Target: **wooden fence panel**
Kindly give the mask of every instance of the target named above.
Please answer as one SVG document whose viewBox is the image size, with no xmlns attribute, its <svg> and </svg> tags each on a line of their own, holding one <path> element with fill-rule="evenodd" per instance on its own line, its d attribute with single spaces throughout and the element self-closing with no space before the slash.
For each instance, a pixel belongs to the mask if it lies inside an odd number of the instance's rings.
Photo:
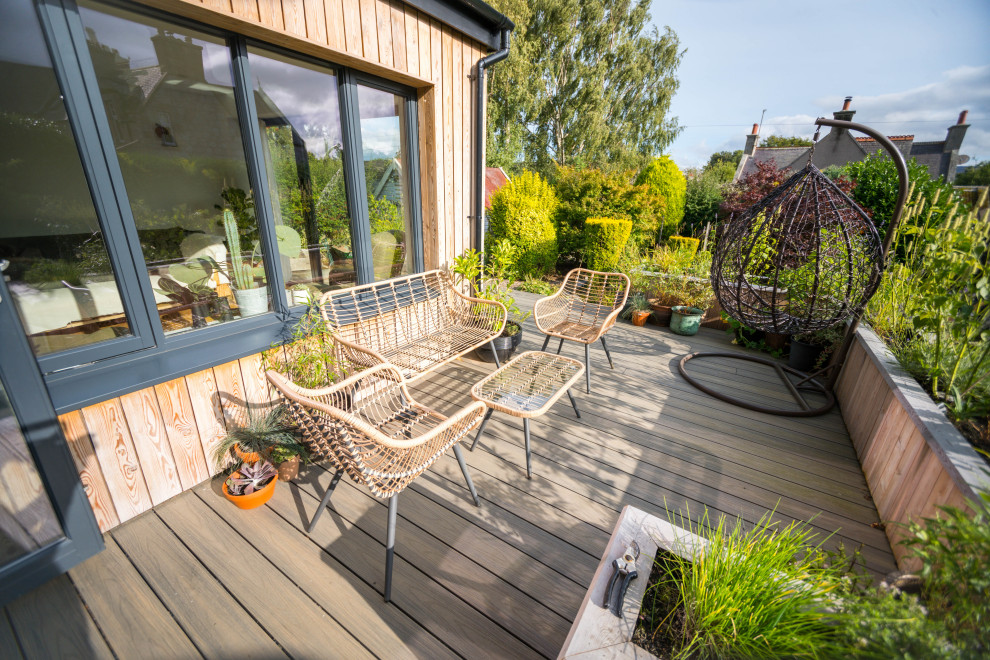
<svg viewBox="0 0 990 660">
<path fill-rule="evenodd" d="M 153 504 L 157 505 L 182 491 L 182 487 L 168 440 L 154 388 L 147 388 L 120 397 L 121 408 L 125 416 L 128 430 L 133 438 L 137 439 L 134 446 L 140 462 L 141 470 Z"/>
<path fill-rule="evenodd" d="M 124 522 L 151 507 L 152 501 L 142 474 L 141 464 L 135 449 L 119 399 L 113 399 L 102 403 L 82 408 L 82 415 L 93 442 L 94 449 L 116 509 L 120 523 Z"/>
<path fill-rule="evenodd" d="M 191 488 L 209 477 L 210 473 L 196 423 L 196 419 L 185 378 L 180 378 L 156 385 L 154 389 L 158 398 L 165 430 L 169 440 L 179 476 L 184 490 Z"/>
<path fill-rule="evenodd" d="M 119 524 L 119 519 L 103 473 L 96 456 L 94 448 L 80 411 L 73 411 L 59 416 L 59 421 L 66 439 L 89 503 L 94 512 L 100 531 L 105 532 Z"/>
</svg>

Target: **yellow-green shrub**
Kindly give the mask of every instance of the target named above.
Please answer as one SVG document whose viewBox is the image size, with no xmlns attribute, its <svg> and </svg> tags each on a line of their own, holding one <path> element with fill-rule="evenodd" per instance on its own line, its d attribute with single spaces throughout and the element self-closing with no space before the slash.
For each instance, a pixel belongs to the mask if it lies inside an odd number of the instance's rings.
<svg viewBox="0 0 990 660">
<path fill-rule="evenodd" d="M 642 170 L 636 180 L 637 185 L 646 184 L 666 200 L 666 215 L 660 227 L 660 238 L 676 231 L 684 216 L 687 184 L 685 176 L 669 156 L 663 156 L 656 159 L 649 165 Z"/>
<path fill-rule="evenodd" d="M 673 236 L 668 239 L 668 245 L 676 251 L 689 253 L 692 258 L 696 255 L 700 245 L 700 240 L 696 238 L 677 236 Z"/>
<path fill-rule="evenodd" d="M 588 268 L 600 271 L 614 271 L 628 239 L 632 229 L 632 222 L 624 219 L 604 218 L 588 218 L 585 223 L 585 260 Z"/>
<path fill-rule="evenodd" d="M 487 246 L 494 246 L 502 239 L 508 240 L 516 249 L 516 269 L 519 276 L 533 275 L 540 276 L 552 270 L 556 262 L 558 252 L 556 230 L 553 222 L 560 201 L 553 188 L 537 174 L 524 171 L 492 196 L 492 206 L 488 214 L 489 224 Z"/>
</svg>

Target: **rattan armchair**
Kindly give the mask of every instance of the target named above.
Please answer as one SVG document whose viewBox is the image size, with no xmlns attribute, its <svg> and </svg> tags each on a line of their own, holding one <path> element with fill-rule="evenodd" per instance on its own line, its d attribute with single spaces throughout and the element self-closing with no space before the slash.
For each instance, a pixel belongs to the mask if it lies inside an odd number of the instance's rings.
<svg viewBox="0 0 990 660">
<path fill-rule="evenodd" d="M 546 335 L 542 350 L 546 350 L 551 337 L 560 337 L 557 353 L 559 354 L 565 339 L 585 344 L 586 392 L 591 392 L 590 345 L 600 340 L 607 356 L 610 367 L 615 369 L 604 336 L 614 324 L 626 302 L 630 286 L 629 277 L 622 273 L 610 273 L 578 268 L 569 272 L 559 290 L 552 296 L 538 300 L 534 307 L 534 318 L 538 328 Z"/>
<path fill-rule="evenodd" d="M 336 471 L 307 529 L 310 533 L 329 502 L 334 489 L 345 472 L 357 483 L 366 486 L 376 498 L 389 499 L 386 549 L 385 602 L 391 601 L 391 584 L 398 494 L 452 447 L 476 506 L 480 503 L 461 451 L 457 443 L 482 422 L 486 409 L 485 403 L 473 402 L 449 418 L 417 403 L 410 394 L 401 373 L 391 364 L 382 364 L 362 371 L 330 387 L 318 389 L 308 389 L 297 386 L 275 371 L 267 371 L 267 378 L 284 398 L 313 461 L 328 461 Z"/>
</svg>

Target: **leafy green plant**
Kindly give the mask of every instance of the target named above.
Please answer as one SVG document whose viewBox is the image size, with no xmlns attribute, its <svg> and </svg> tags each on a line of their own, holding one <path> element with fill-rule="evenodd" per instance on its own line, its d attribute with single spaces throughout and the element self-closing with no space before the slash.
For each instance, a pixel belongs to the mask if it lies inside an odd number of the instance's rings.
<svg viewBox="0 0 990 660">
<path fill-rule="evenodd" d="M 621 314 L 621 318 L 627 319 L 631 318 L 633 312 L 642 311 L 651 311 L 650 301 L 644 293 L 634 293 L 629 299 L 628 304 Z"/>
<path fill-rule="evenodd" d="M 260 414 L 248 408 L 245 424 L 233 424 L 214 449 L 213 458 L 218 468 L 226 466 L 235 446 L 244 454 L 257 453 L 266 461 L 272 460 L 274 448 L 279 447 L 302 455 L 306 450 L 299 442 L 298 434 L 289 417 L 286 406 L 275 406 Z"/>
<path fill-rule="evenodd" d="M 666 212 L 658 233 L 658 239 L 662 240 L 664 236 L 672 233 L 677 230 L 684 216 L 687 183 L 684 175 L 669 156 L 663 156 L 656 159 L 640 172 L 636 180 L 637 185 L 646 185 L 662 197 L 666 202 Z"/>
<path fill-rule="evenodd" d="M 611 218 L 588 218 L 585 224 L 585 255 L 587 267 L 593 270 L 607 272 L 615 271 L 631 232 L 632 223 L 628 220 Z"/>
<path fill-rule="evenodd" d="M 63 282 L 69 285 L 78 287 L 82 286 L 82 278 L 84 273 L 79 263 L 60 259 L 56 260 L 48 259 L 38 259 L 33 261 L 31 265 L 24 274 L 24 281 L 38 285 L 51 285 Z"/>
<path fill-rule="evenodd" d="M 702 231 L 707 224 L 717 222 L 718 210 L 724 196 L 723 190 L 734 174 L 735 166 L 727 162 L 719 162 L 712 170 L 708 169 L 687 179 L 684 214 L 680 231 L 693 234 Z"/>
<path fill-rule="evenodd" d="M 973 657 L 987 653 L 990 648 L 990 634 L 987 627 L 990 622 L 990 601 L 987 597 L 990 583 L 990 494 L 983 492 L 978 501 L 968 501 L 969 510 L 953 507 L 940 507 L 940 512 L 933 518 L 925 518 L 923 523 L 913 522 L 909 525 L 910 536 L 903 542 L 922 563 L 923 593 L 932 617 L 945 622 L 952 640 L 959 648 L 975 653 Z"/>
<path fill-rule="evenodd" d="M 667 240 L 669 246 L 678 252 L 687 252 L 690 256 L 692 260 L 699 250 L 700 244 L 700 240 L 696 238 L 680 236 L 670 236 Z"/>
<path fill-rule="evenodd" d="M 709 658 L 842 657 L 842 647 L 836 644 L 833 624 L 843 616 L 827 609 L 840 585 L 841 571 L 826 561 L 827 557 L 808 525 L 796 521 L 784 526 L 772 521 L 774 512 L 769 512 L 748 529 L 739 518 L 730 524 L 723 514 L 712 527 L 706 511 L 696 524 L 689 516 L 681 516 L 679 525 L 705 539 L 707 544 L 701 548 L 682 548 L 685 557 L 675 556 L 663 569 L 677 583 L 685 620 L 676 658 Z"/>
<path fill-rule="evenodd" d="M 315 388 L 328 386 L 341 378 L 346 370 L 344 365 L 340 363 L 333 339 L 333 328 L 323 318 L 315 301 L 311 299 L 310 304 L 301 318 L 292 327 L 291 333 L 284 342 L 272 344 L 271 348 L 262 354 L 262 364 L 266 370 L 271 369 L 281 373 L 292 382 L 307 388 Z"/>
<path fill-rule="evenodd" d="M 527 275 L 524 279 L 516 284 L 517 288 L 526 292 L 539 294 L 543 296 L 553 295 L 559 288 L 552 283 L 545 280 Z"/>
<path fill-rule="evenodd" d="M 511 285 L 515 277 L 513 265 L 516 252 L 514 246 L 508 241 L 503 239 L 492 247 L 492 256 L 483 270 L 479 251 L 470 249 L 452 260 L 451 270 L 458 285 L 469 285 L 473 290 L 475 296 L 482 299 L 500 302 L 506 307 L 509 319 L 520 325 L 532 312 L 522 312 L 511 293 Z M 502 330 L 503 335 L 510 336 L 518 332 L 519 326 L 506 323 Z"/>
<path fill-rule="evenodd" d="M 553 221 L 560 201 L 553 188 L 537 174 L 532 172 L 523 172 L 493 195 L 491 209 L 488 216 L 490 221 L 488 245 L 493 246 L 506 239 L 517 251 L 515 266 L 520 274 L 541 276 L 551 271 L 556 263 L 558 250 L 556 230 Z"/>
</svg>

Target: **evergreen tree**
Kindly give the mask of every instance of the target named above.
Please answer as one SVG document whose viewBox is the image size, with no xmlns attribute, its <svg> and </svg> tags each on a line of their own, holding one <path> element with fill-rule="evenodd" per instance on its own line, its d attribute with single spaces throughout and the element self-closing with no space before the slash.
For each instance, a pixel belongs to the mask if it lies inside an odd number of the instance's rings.
<svg viewBox="0 0 990 660">
<path fill-rule="evenodd" d="M 493 68 L 489 97 L 489 165 L 511 166 L 521 161 L 550 175 L 557 166 L 591 166 L 617 170 L 639 168 L 670 144 L 679 131 L 676 119 L 668 116 L 671 99 L 679 84 L 674 75 L 683 53 L 676 35 L 668 27 L 663 34 L 648 28 L 650 0 L 495 0 L 494 7 L 507 14 L 516 24 L 509 59 Z"/>
<path fill-rule="evenodd" d="M 660 235 L 657 239 L 661 240 L 677 231 L 684 216 L 687 184 L 685 176 L 669 156 L 663 156 L 656 159 L 641 171 L 636 180 L 637 185 L 644 184 L 661 196 L 666 201 L 666 210 L 665 217 L 659 228 Z"/>
</svg>

